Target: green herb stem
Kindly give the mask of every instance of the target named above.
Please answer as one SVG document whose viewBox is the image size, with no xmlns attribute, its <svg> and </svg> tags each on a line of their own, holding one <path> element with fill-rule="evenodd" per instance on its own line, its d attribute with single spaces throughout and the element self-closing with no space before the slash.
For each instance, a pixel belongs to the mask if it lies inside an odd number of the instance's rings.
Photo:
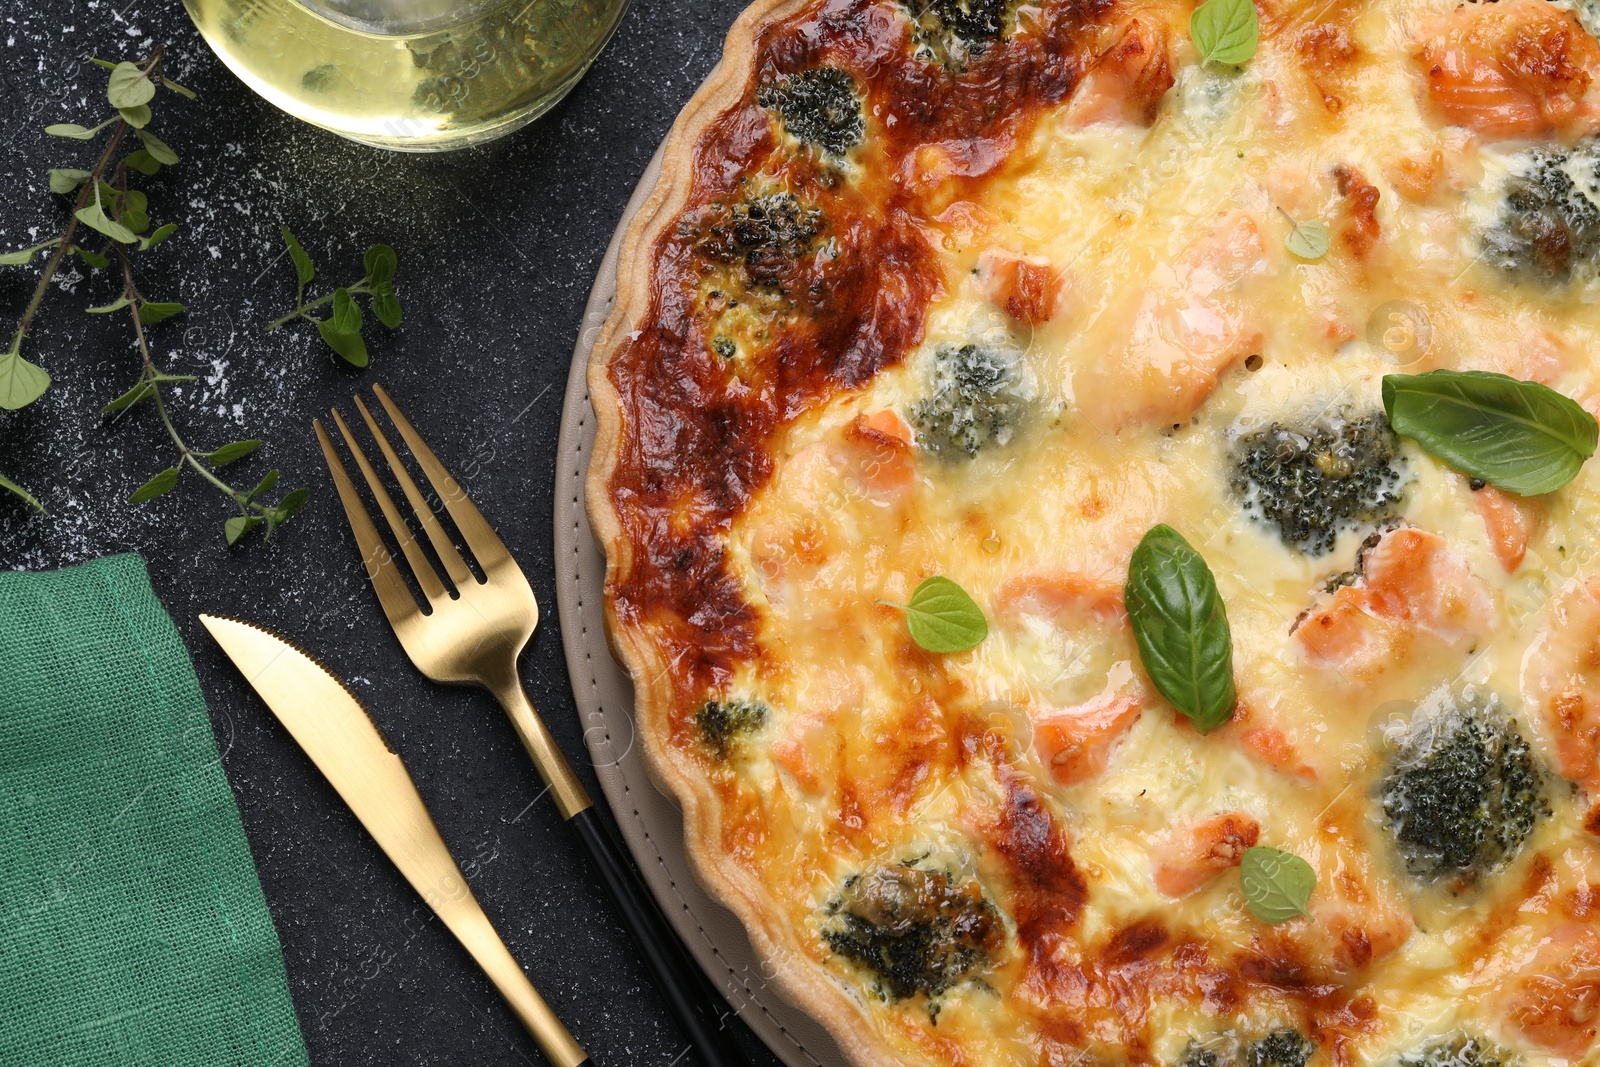
<svg viewBox="0 0 1600 1067">
<path fill-rule="evenodd" d="M 197 452 L 188 446 L 172 421 L 162 394 L 163 374 L 155 364 L 151 355 L 139 308 L 142 298 L 133 279 L 130 259 L 124 246 L 117 243 L 117 251 L 122 269 L 124 289 L 143 365 L 141 380 L 149 389 L 160 419 L 168 435 L 181 454 L 180 462 L 188 465 L 216 488 L 230 497 L 245 516 L 250 516 L 252 507 L 264 519 L 270 509 L 249 500 L 247 496 L 220 478 L 203 463 L 200 458 L 210 454 Z"/>
<path fill-rule="evenodd" d="M 124 120 L 117 119 L 118 126 L 78 196 L 74 213 L 70 214 L 61 238 L 44 269 L 12 339 L 9 355 L 20 355 L 21 344 L 63 259 L 70 249 L 79 222 L 75 211 L 86 206 L 91 192 L 96 192 L 105 170 L 129 127 Z"/>
<path fill-rule="evenodd" d="M 314 322 L 322 321 L 307 313 L 310 311 L 327 304 L 335 299 L 336 293 L 330 293 L 322 297 L 299 305 L 295 309 L 269 324 L 264 332 L 271 332 L 299 318 Z M 346 291 L 350 296 L 361 295 L 374 295 L 364 281 L 348 287 Z"/>
</svg>

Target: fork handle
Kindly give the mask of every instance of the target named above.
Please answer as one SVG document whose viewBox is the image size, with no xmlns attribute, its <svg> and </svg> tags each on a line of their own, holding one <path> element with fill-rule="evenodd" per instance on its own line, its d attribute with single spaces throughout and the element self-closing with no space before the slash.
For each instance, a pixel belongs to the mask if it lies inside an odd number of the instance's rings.
<svg viewBox="0 0 1600 1067">
<path fill-rule="evenodd" d="M 725 1020 L 734 1014 L 686 950 L 633 864 L 599 816 L 587 794 L 526 695 L 519 679 L 514 676 L 490 687 L 504 707 L 545 783 L 549 786 L 563 818 L 572 826 L 641 954 L 652 979 L 693 1047 L 702 1067 L 748 1067 Z"/>
<path fill-rule="evenodd" d="M 703 1067 L 745 1067 L 746 1061 L 734 1043 L 725 1019 L 733 1013 L 712 990 L 708 979 L 690 957 L 631 863 L 593 806 L 567 820 L 584 845 L 595 868 L 610 893 L 657 986 L 693 1046 Z"/>
</svg>

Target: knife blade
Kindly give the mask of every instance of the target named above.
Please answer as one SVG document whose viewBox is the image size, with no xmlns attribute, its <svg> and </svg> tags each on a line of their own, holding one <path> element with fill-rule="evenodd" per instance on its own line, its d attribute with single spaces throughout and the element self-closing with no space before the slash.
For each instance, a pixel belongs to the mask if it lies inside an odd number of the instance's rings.
<svg viewBox="0 0 1600 1067">
<path fill-rule="evenodd" d="M 315 764 L 390 859 L 494 982 L 555 1067 L 573 1067 L 592 1062 L 537 992 L 489 922 L 464 879 L 406 769 L 360 701 L 339 679 L 294 644 L 253 624 L 204 613 L 199 617 L 215 640 Z"/>
</svg>

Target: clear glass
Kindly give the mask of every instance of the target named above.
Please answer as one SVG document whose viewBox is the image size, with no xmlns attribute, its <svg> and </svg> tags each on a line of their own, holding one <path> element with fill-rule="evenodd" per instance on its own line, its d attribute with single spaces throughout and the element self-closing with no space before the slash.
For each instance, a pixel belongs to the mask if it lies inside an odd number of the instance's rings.
<svg viewBox="0 0 1600 1067">
<path fill-rule="evenodd" d="M 613 34 L 628 0 L 186 0 L 186 8 L 212 49 L 251 88 L 287 113 L 357 141 L 394 150 L 437 151 L 464 147 L 500 137 L 538 118 L 571 90 Z"/>
</svg>

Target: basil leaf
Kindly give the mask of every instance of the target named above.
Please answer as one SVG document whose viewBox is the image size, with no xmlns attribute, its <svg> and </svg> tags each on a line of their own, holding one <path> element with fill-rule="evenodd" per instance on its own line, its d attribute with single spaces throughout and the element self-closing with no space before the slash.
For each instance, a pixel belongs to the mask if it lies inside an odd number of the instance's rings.
<svg viewBox="0 0 1600 1067">
<path fill-rule="evenodd" d="M 1193 11 L 1190 21 L 1191 38 L 1205 63 L 1215 62 L 1235 66 L 1243 64 L 1253 57 L 1259 44 L 1259 17 L 1252 0 L 1208 0 Z"/>
<path fill-rule="evenodd" d="M 1253 916 L 1263 922 L 1276 925 L 1308 913 L 1307 905 L 1317 883 L 1316 871 L 1305 860 L 1291 853 L 1264 846 L 1255 846 L 1246 850 L 1241 858 L 1240 879 L 1247 906 Z"/>
<path fill-rule="evenodd" d="M 1518 496 L 1537 496 L 1552 492 L 1570 483 L 1600 442 L 1600 423 L 1575 401 L 1543 385 L 1489 372 L 1439 370 L 1420 375 L 1386 375 L 1382 382 L 1383 403 L 1391 425 L 1397 433 L 1415 440 L 1423 450 L 1467 474 Z"/>
<path fill-rule="evenodd" d="M 982 642 L 988 634 L 987 621 L 981 609 L 961 587 L 947 578 L 933 575 L 918 586 L 905 610 L 907 626 L 913 640 L 925 650 L 937 653 L 955 653 L 970 650 Z"/>
<path fill-rule="evenodd" d="M 1331 245 L 1331 236 L 1328 226 L 1319 220 L 1310 220 L 1296 224 L 1285 240 L 1285 245 L 1290 252 L 1299 258 L 1309 261 L 1318 261 L 1327 255 Z"/>
<path fill-rule="evenodd" d="M 1215 579 L 1205 561 L 1179 533 L 1164 524 L 1150 530 L 1133 553 L 1125 594 L 1126 606 L 1146 672 L 1163 696 L 1205 733 L 1227 722 L 1237 702 L 1230 628 Z"/>
</svg>

